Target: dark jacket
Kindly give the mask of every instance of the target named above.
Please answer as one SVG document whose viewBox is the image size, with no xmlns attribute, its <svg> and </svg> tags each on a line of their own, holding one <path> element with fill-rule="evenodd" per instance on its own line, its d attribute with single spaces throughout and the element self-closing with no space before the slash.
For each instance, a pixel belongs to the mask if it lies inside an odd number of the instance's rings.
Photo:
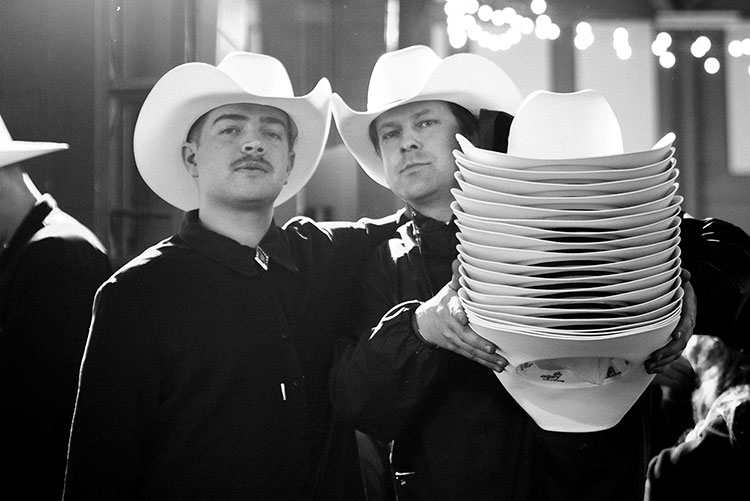
<svg viewBox="0 0 750 501">
<path fill-rule="evenodd" d="M 180 233 L 152 247 L 115 274 L 98 292 L 93 323 L 81 374 L 80 391 L 72 432 L 65 499 L 285 499 L 360 500 L 362 488 L 353 430 L 334 423 L 327 391 L 334 340 L 346 329 L 354 279 L 368 253 L 394 229 L 391 225 L 326 228 L 301 217 L 280 228 L 273 225 L 255 250 L 204 228 L 195 211 L 188 213 Z"/>
<path fill-rule="evenodd" d="M 0 255 L 0 429 L 3 435 L 1 448 L 6 458 L 0 474 L 0 499 L 14 499 L 13 492 L 27 499 L 59 499 L 62 493 L 68 435 L 75 401 L 79 368 L 88 330 L 95 291 L 113 273 L 103 246 L 87 228 L 57 207 L 52 197 L 46 195 L 26 216 Z"/>
<path fill-rule="evenodd" d="M 664 450 L 654 457 L 649 465 L 645 497 L 645 501 L 729 499 L 743 498 L 746 493 L 747 475 L 750 470 L 750 400 L 745 398 L 737 401 L 732 412 L 732 419 L 727 422 L 726 414 L 715 417 L 707 428 L 696 437 Z"/>
<path fill-rule="evenodd" d="M 416 215 L 415 222 L 405 222 L 399 229 L 399 237 L 380 247 L 364 271 L 358 294 L 357 311 L 361 318 L 331 382 L 334 404 L 346 414 L 359 429 L 383 441 L 393 440 L 392 457 L 400 500 L 528 500 L 641 499 L 648 455 L 649 398 L 645 395 L 613 429 L 591 433 L 557 433 L 541 430 L 506 391 L 492 371 L 453 352 L 426 346 L 413 331 L 411 318 L 419 302 L 429 298 L 451 279 L 451 262 L 457 255 L 454 223 L 448 225 Z"/>
</svg>

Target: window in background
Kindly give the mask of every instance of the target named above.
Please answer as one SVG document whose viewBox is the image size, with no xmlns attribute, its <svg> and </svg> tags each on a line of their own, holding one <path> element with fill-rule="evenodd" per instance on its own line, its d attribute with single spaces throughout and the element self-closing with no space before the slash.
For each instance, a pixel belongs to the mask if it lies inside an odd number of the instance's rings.
<svg viewBox="0 0 750 501">
<path fill-rule="evenodd" d="M 750 23 L 740 23 L 727 29 L 726 34 L 728 53 L 725 58 L 725 66 L 727 74 L 727 90 L 729 171 L 732 175 L 750 176 L 750 120 Z"/>
<path fill-rule="evenodd" d="M 95 3 L 97 25 L 95 92 L 95 160 L 99 168 L 95 170 L 95 224 L 98 234 L 107 236 L 107 244 L 114 266 L 123 264 L 149 246 L 177 230 L 183 214 L 164 202 L 146 186 L 136 168 L 132 146 L 133 128 L 143 101 L 157 79 L 175 65 L 195 58 L 196 47 L 195 3 L 178 0 L 156 0 L 149 2 L 108 0 Z"/>
</svg>

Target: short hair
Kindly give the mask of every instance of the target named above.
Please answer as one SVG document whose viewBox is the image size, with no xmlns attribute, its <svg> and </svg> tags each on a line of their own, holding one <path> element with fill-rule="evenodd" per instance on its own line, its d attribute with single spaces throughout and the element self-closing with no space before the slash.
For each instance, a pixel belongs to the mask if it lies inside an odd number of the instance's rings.
<svg viewBox="0 0 750 501">
<path fill-rule="evenodd" d="M 475 136 L 478 130 L 478 119 L 467 109 L 455 103 L 447 101 L 439 101 L 448 105 L 449 109 L 457 121 L 458 125 L 458 132 L 462 135 L 469 138 Z M 375 123 L 377 118 L 370 123 L 369 132 L 370 139 L 379 157 L 380 155 L 380 148 Z"/>
<path fill-rule="evenodd" d="M 202 115 L 193 123 L 188 132 L 186 137 L 186 141 L 198 145 L 201 131 L 208 115 L 214 109 L 211 109 Z M 277 108 L 286 118 L 287 123 L 286 130 L 289 147 L 289 151 L 292 151 L 298 135 L 298 129 L 292 118 L 283 110 Z"/>
</svg>

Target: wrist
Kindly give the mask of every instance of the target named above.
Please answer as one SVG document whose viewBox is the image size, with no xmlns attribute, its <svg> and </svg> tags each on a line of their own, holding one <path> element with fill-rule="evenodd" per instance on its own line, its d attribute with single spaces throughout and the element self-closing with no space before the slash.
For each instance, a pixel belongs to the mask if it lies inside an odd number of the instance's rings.
<svg viewBox="0 0 750 501">
<path fill-rule="evenodd" d="M 439 346 L 427 340 L 421 331 L 419 327 L 417 319 L 416 310 L 412 311 L 411 323 L 412 331 L 415 337 L 422 343 L 431 348 L 438 348 Z"/>
</svg>

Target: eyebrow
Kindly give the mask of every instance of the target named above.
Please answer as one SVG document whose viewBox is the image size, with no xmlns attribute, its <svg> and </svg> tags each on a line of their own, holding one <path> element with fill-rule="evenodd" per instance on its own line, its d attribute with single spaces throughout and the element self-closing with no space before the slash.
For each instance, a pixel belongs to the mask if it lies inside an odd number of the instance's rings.
<svg viewBox="0 0 750 501">
<path fill-rule="evenodd" d="M 414 120 L 418 119 L 425 115 L 432 113 L 434 111 L 430 108 L 425 108 L 411 115 L 408 119 Z M 385 122 L 381 124 L 376 124 L 377 131 L 379 131 L 383 128 L 389 127 L 393 127 L 398 126 L 396 122 L 391 121 L 389 122 Z"/>
<path fill-rule="evenodd" d="M 246 115 L 229 113 L 220 115 L 214 119 L 213 124 L 215 124 L 222 120 L 248 121 L 249 119 Z M 262 116 L 261 119 L 261 123 L 266 124 L 278 124 L 286 128 L 288 125 L 285 120 L 276 117 L 270 116 Z"/>
<path fill-rule="evenodd" d="M 248 121 L 248 117 L 244 115 L 238 114 L 222 114 L 215 118 L 212 124 L 215 124 L 222 120 Z"/>
</svg>

